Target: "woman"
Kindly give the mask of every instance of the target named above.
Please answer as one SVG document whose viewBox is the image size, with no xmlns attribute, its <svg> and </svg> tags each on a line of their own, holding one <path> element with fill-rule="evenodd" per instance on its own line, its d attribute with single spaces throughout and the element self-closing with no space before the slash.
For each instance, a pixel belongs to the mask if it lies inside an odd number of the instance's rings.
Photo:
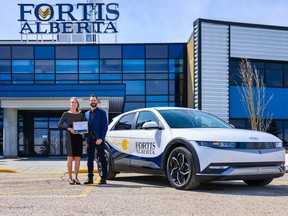
<svg viewBox="0 0 288 216">
<path fill-rule="evenodd" d="M 63 114 L 58 124 L 58 127 L 62 129 L 68 130 L 66 133 L 66 145 L 68 158 L 67 159 L 67 166 L 69 177 L 69 184 L 73 185 L 74 184 L 81 184 L 78 179 L 78 174 L 80 166 L 80 160 L 82 155 L 83 149 L 83 144 L 82 135 L 80 134 L 74 134 L 73 123 L 74 122 L 83 121 L 83 115 L 80 111 L 80 107 L 78 99 L 76 97 L 72 97 L 70 100 L 70 110 L 63 113 Z M 75 162 L 74 171 L 75 177 L 73 180 L 72 175 L 72 168 L 73 158 Z"/>
</svg>

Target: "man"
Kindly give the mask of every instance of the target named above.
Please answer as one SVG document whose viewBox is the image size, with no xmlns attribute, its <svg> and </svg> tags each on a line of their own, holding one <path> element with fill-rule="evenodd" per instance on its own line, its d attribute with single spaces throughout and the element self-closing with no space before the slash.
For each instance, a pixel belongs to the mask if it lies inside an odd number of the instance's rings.
<svg viewBox="0 0 288 216">
<path fill-rule="evenodd" d="M 83 184 L 93 184 L 93 176 L 95 153 L 95 148 L 97 149 L 98 165 L 98 171 L 101 178 L 99 184 L 106 184 L 107 172 L 107 163 L 105 155 L 105 138 L 108 127 L 107 122 L 106 112 L 97 107 L 99 101 L 96 95 L 92 94 L 90 97 L 90 110 L 86 112 L 84 116 L 84 120 L 88 122 L 89 133 L 85 135 L 85 145 L 87 149 L 87 157 L 88 177 L 87 181 Z"/>
</svg>

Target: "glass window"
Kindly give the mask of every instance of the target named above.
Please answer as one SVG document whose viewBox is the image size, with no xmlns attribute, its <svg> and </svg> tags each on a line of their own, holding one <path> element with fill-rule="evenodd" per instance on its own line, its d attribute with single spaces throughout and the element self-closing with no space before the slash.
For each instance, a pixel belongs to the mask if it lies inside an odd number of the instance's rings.
<svg viewBox="0 0 288 216">
<path fill-rule="evenodd" d="M 146 62 L 146 72 L 149 73 L 159 73 L 159 72 L 163 73 L 167 73 L 168 71 L 169 66 L 168 65 L 168 61 L 167 59 L 163 59 L 155 60 L 147 59 Z"/>
<path fill-rule="evenodd" d="M 33 46 L 12 46 L 12 58 L 15 59 L 33 59 L 34 57 L 34 53 Z"/>
<path fill-rule="evenodd" d="M 136 109 L 145 107 L 145 103 L 143 102 L 126 102 L 125 105 L 124 111 L 126 112 L 131 110 L 135 110 Z"/>
<path fill-rule="evenodd" d="M 146 107 L 164 107 L 168 106 L 168 102 L 147 102 L 146 105 Z"/>
<path fill-rule="evenodd" d="M 265 64 L 262 62 L 251 62 L 251 64 L 253 68 L 256 67 L 256 69 L 264 69 L 265 68 Z"/>
<path fill-rule="evenodd" d="M 15 73 L 34 73 L 34 61 L 32 60 L 12 60 L 12 72 Z"/>
<path fill-rule="evenodd" d="M 133 114 L 129 114 L 122 117 L 116 124 L 114 128 L 114 130 L 130 130 L 132 128 L 133 122 L 135 115 L 135 113 L 131 113 Z"/>
<path fill-rule="evenodd" d="M 124 45 L 123 48 L 123 58 L 143 58 L 145 57 L 144 53 L 145 49 L 144 51 L 144 46 L 142 45 Z"/>
<path fill-rule="evenodd" d="M 134 74 L 126 73 L 128 74 L 123 74 L 123 79 L 128 80 L 136 80 L 143 79 L 141 80 L 145 79 L 145 74 L 144 73 L 142 74 Z"/>
<path fill-rule="evenodd" d="M 77 46 L 56 46 L 56 58 L 59 59 L 74 59 L 78 58 Z"/>
<path fill-rule="evenodd" d="M 35 58 L 38 59 L 53 59 L 54 57 L 54 46 L 35 46 Z"/>
<path fill-rule="evenodd" d="M 35 80 L 54 80 L 55 79 L 55 75 L 53 74 L 36 74 L 35 76 Z"/>
<path fill-rule="evenodd" d="M 35 60 L 35 73 L 44 73 L 42 74 L 50 73 L 54 73 L 54 60 Z"/>
<path fill-rule="evenodd" d="M 288 141 L 288 121 L 284 121 L 284 136 L 283 141 L 286 143 L 283 143 L 287 145 Z"/>
<path fill-rule="evenodd" d="M 184 63 L 183 59 L 169 59 L 169 72 L 176 73 L 178 73 L 183 72 L 184 64 Z"/>
<path fill-rule="evenodd" d="M 269 70 L 282 70 L 283 68 L 283 64 L 275 63 L 265 63 L 265 68 Z"/>
<path fill-rule="evenodd" d="M 23 73 L 19 74 L 13 74 L 12 76 L 12 80 L 16 80 L 14 81 L 19 80 L 32 80 L 30 81 L 34 80 L 34 74 L 26 74 Z"/>
<path fill-rule="evenodd" d="M 247 128 L 247 120 L 235 119 L 230 119 L 230 121 L 229 121 L 231 125 L 232 125 L 236 128 L 245 129 Z"/>
<path fill-rule="evenodd" d="M 129 59 L 131 60 L 123 60 L 123 73 L 144 73 L 145 67 L 145 61 L 142 59 L 137 60 L 133 60 Z"/>
<path fill-rule="evenodd" d="M 146 58 L 168 58 L 168 46 L 166 45 L 146 45 Z"/>
<path fill-rule="evenodd" d="M 122 61 L 120 60 L 100 60 L 100 73 L 122 73 Z"/>
<path fill-rule="evenodd" d="M 155 80 L 163 79 L 161 80 L 165 79 L 168 79 L 168 74 L 166 73 L 164 74 L 146 74 L 146 79 L 155 79 L 153 80 L 157 79 Z"/>
<path fill-rule="evenodd" d="M 34 121 L 34 128 L 48 128 L 48 118 L 36 118 L 35 116 Z"/>
<path fill-rule="evenodd" d="M 0 73 L 11 73 L 11 61 L 9 60 L 0 60 Z"/>
<path fill-rule="evenodd" d="M 58 130 L 58 123 L 60 119 L 61 118 L 49 118 L 49 128 L 57 128 Z"/>
<path fill-rule="evenodd" d="M 100 74 L 100 80 L 122 80 L 122 74 Z"/>
<path fill-rule="evenodd" d="M 288 70 L 285 70 L 284 73 L 284 86 L 287 87 L 288 87 Z"/>
<path fill-rule="evenodd" d="M 182 45 L 169 45 L 169 58 L 183 58 L 184 56 L 184 46 Z"/>
<path fill-rule="evenodd" d="M 11 57 L 11 53 L 10 46 L 0 46 L 0 59 L 10 59 Z"/>
<path fill-rule="evenodd" d="M 99 79 L 99 74 L 79 74 L 79 80 L 95 81 L 98 81 Z"/>
<path fill-rule="evenodd" d="M 0 74 L 0 83 L 3 83 L 2 81 L 11 80 L 11 74 Z M 4 84 L 5 83 L 7 82 L 4 82 Z"/>
<path fill-rule="evenodd" d="M 82 59 L 91 59 L 95 58 L 95 59 L 99 58 L 99 55 L 98 46 L 79 46 L 79 58 Z"/>
<path fill-rule="evenodd" d="M 78 80 L 78 74 L 56 74 L 56 79 L 57 81 L 62 80 L 68 80 L 66 81 L 73 80 Z"/>
<path fill-rule="evenodd" d="M 276 136 L 280 139 L 283 140 L 283 121 L 279 121 L 275 120 L 272 119 L 272 120 L 267 130 L 267 132 L 272 134 Z"/>
<path fill-rule="evenodd" d="M 78 61 L 76 60 L 56 60 L 56 73 L 77 73 L 78 71 Z"/>
<path fill-rule="evenodd" d="M 36 145 L 42 144 L 46 141 L 47 143 L 48 135 L 48 129 L 34 129 L 34 144 L 38 144 Z"/>
<path fill-rule="evenodd" d="M 283 75 L 282 71 L 270 70 L 266 70 L 266 86 L 273 87 L 279 87 L 283 86 Z"/>
<path fill-rule="evenodd" d="M 139 113 L 135 128 L 136 129 L 142 129 L 144 124 L 144 123 L 153 121 L 157 123 L 158 124 L 159 124 L 159 120 L 152 112 L 146 111 L 145 112 L 141 112 Z"/>
<path fill-rule="evenodd" d="M 145 94 L 145 81 L 123 81 L 126 85 L 126 94 L 129 95 Z M 151 86 L 150 87 L 151 89 Z"/>
<path fill-rule="evenodd" d="M 98 73 L 99 71 L 99 61 L 97 60 L 79 60 L 79 73 Z"/>
<path fill-rule="evenodd" d="M 146 96 L 146 101 L 168 101 L 168 96 L 164 96 L 163 95 L 159 96 Z"/>
<path fill-rule="evenodd" d="M 101 46 L 100 47 L 100 58 L 103 59 L 121 58 L 122 58 L 121 47 L 122 46 L 117 45 L 113 46 L 111 45 L 103 46 L 105 45 Z"/>
<path fill-rule="evenodd" d="M 168 92 L 168 81 L 164 81 L 158 80 L 152 81 L 148 80 L 150 81 L 146 81 L 146 94 L 153 95 L 157 95 L 166 94 L 167 96 Z"/>
<path fill-rule="evenodd" d="M 134 96 L 126 96 L 126 101 L 129 101 L 127 102 L 132 101 L 145 101 L 145 96 L 136 96 L 132 95 Z"/>
</svg>

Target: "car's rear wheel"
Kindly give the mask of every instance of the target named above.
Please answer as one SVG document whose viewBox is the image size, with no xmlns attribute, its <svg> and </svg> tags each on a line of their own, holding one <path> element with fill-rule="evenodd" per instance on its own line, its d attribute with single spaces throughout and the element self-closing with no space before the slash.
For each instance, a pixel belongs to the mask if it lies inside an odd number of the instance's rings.
<svg viewBox="0 0 288 216">
<path fill-rule="evenodd" d="M 254 186 L 263 186 L 267 185 L 273 181 L 273 177 L 272 179 L 268 179 L 252 180 L 243 180 L 247 185 Z"/>
<path fill-rule="evenodd" d="M 108 181 L 110 179 L 114 179 L 119 172 L 116 172 L 113 170 L 112 161 L 111 155 L 107 149 L 105 149 L 105 155 L 107 163 L 107 177 Z M 97 159 L 97 163 L 99 175 L 102 176 L 102 165 L 98 158 Z"/>
<path fill-rule="evenodd" d="M 196 179 L 195 162 L 193 156 L 193 155 L 187 148 L 183 147 L 177 147 L 171 152 L 168 158 L 166 167 L 168 180 L 173 187 L 177 189 L 193 189 L 199 186 L 200 182 Z"/>
</svg>

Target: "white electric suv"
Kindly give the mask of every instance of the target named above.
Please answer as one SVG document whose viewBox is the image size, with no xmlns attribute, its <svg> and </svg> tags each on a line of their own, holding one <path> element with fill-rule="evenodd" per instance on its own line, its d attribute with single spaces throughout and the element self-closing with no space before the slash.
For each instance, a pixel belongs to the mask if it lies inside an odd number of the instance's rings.
<svg viewBox="0 0 288 216">
<path fill-rule="evenodd" d="M 267 133 L 249 130 L 237 129 L 211 114 L 197 110 L 186 108 L 164 107 L 157 108 L 146 108 L 130 111 L 115 117 L 109 126 L 106 138 L 106 152 L 108 160 L 108 178 L 114 178 L 120 171 L 129 171 L 165 175 L 172 186 L 178 189 L 192 189 L 197 187 L 202 182 L 217 180 L 243 180 L 247 185 L 262 186 L 267 185 L 275 178 L 283 176 L 285 172 L 285 150 L 283 147 L 282 141 L 275 136 Z"/>
</svg>

